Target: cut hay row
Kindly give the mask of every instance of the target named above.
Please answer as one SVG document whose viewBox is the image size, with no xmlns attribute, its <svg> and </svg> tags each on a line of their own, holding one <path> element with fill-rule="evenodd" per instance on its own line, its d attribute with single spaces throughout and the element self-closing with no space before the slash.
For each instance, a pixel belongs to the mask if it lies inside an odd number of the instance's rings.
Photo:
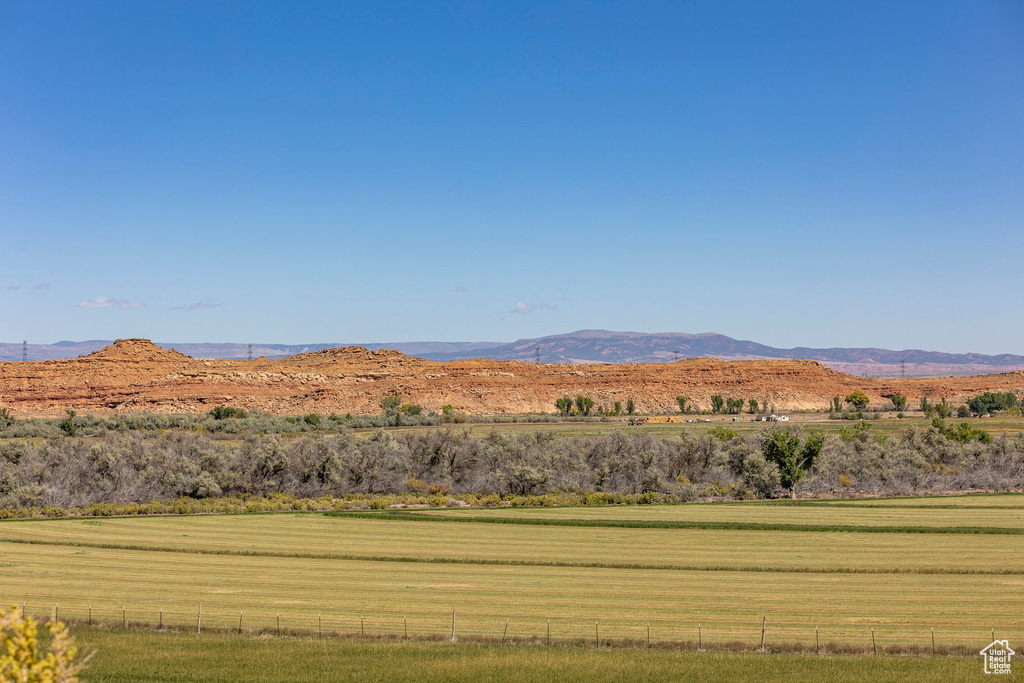
<svg viewBox="0 0 1024 683">
<path fill-rule="evenodd" d="M 64 614 L 79 619 L 89 604 L 109 618 L 123 606 L 131 610 L 129 620 L 155 624 L 160 608 L 168 620 L 191 624 L 200 604 L 210 627 L 230 628 L 243 613 L 248 628 L 268 628 L 279 613 L 288 628 L 307 627 L 321 614 L 332 631 L 354 633 L 361 616 L 379 634 L 396 634 L 405 616 L 422 636 L 445 632 L 453 610 L 458 613 L 457 628 L 469 635 L 490 636 L 510 618 L 516 638 L 536 635 L 549 618 L 562 639 L 588 638 L 597 621 L 610 639 L 636 639 L 649 621 L 658 641 L 691 640 L 698 622 L 720 641 L 749 640 L 765 616 L 775 635 L 788 641 L 810 642 L 815 625 L 834 641 L 863 643 L 871 628 L 886 643 L 920 644 L 933 627 L 946 644 L 972 644 L 993 630 L 1018 639 L 1024 602 L 1015 577 L 818 574 L 775 574 L 547 567 L 448 565 L 261 557 L 258 562 L 243 557 L 19 545 L 16 562 L 7 563 L 1 597 L 4 603 L 23 603 L 37 613 L 59 603 Z M 4 545 L 4 557 L 10 557 L 10 545 Z"/>
<path fill-rule="evenodd" d="M 1013 574 L 1023 572 L 1024 536 L 1001 536 L 993 543 L 991 537 L 961 534 L 866 534 L 724 530 L 473 524 L 338 517 L 311 513 L 272 515 L 219 515 L 0 522 L 0 540 L 81 547 L 238 555 L 451 563 L 667 569 L 863 573 L 950 573 Z"/>
</svg>

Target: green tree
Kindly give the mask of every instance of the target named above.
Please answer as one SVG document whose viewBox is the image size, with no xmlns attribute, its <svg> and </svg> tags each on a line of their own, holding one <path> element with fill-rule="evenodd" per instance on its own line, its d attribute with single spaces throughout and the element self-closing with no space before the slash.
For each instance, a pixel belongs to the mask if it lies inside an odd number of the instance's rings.
<svg viewBox="0 0 1024 683">
<path fill-rule="evenodd" d="M 675 398 L 679 406 L 679 410 L 681 414 L 685 414 L 689 412 L 688 403 L 688 397 L 680 395 Z"/>
<path fill-rule="evenodd" d="M 831 401 L 830 408 L 830 412 L 837 413 L 842 413 L 842 404 L 841 400 L 839 396 L 834 396 Z"/>
<path fill-rule="evenodd" d="M 578 413 L 583 416 L 589 416 L 590 412 L 594 405 L 594 401 L 588 397 L 581 394 L 578 394 L 575 400 L 575 406 Z"/>
<path fill-rule="evenodd" d="M 63 419 L 59 425 L 59 427 L 67 436 L 72 437 L 76 436 L 77 430 L 74 421 L 76 414 L 74 410 L 66 409 L 67 417 Z"/>
<path fill-rule="evenodd" d="M 572 399 L 568 397 L 560 398 L 555 401 L 555 405 L 561 415 L 568 416 L 573 408 L 573 403 Z"/>
<path fill-rule="evenodd" d="M 907 396 L 896 394 L 891 397 L 890 399 L 893 405 L 894 409 L 900 412 L 906 409 L 908 402 Z"/>
<path fill-rule="evenodd" d="M 399 408 L 400 412 L 407 415 L 418 415 L 422 414 L 422 408 L 419 404 L 409 403 L 404 403 Z"/>
<path fill-rule="evenodd" d="M 791 497 L 795 498 L 795 486 L 813 466 L 820 454 L 825 438 L 819 434 L 811 434 L 801 446 L 800 437 L 781 429 L 774 429 L 766 432 L 762 447 L 762 453 L 766 459 L 778 467 L 782 486 L 790 491 Z"/>
<path fill-rule="evenodd" d="M 944 419 L 949 418 L 952 414 L 952 408 L 946 401 L 945 397 L 942 397 L 940 403 L 935 404 L 935 410 L 939 418 Z"/>
<path fill-rule="evenodd" d="M 616 401 L 614 404 L 614 415 L 616 416 L 620 415 L 621 412 L 623 407 L 621 401 Z"/>
<path fill-rule="evenodd" d="M 393 394 L 384 397 L 379 404 L 381 408 L 385 413 L 390 415 L 398 413 L 400 407 L 402 402 L 401 396 L 397 394 Z"/>
<path fill-rule="evenodd" d="M 216 406 L 208 413 L 213 419 L 218 420 L 233 418 L 244 419 L 248 417 L 247 411 L 241 408 L 236 408 L 225 406 Z"/>
<path fill-rule="evenodd" d="M 972 411 L 979 415 L 986 415 L 1001 410 L 1008 410 L 1017 407 L 1019 402 L 1016 396 L 1012 393 L 1002 393 L 986 392 L 968 400 L 967 404 Z"/>
<path fill-rule="evenodd" d="M 854 406 L 858 410 L 862 410 L 869 404 L 870 400 L 863 392 L 858 390 L 846 396 L 844 400 Z"/>
<path fill-rule="evenodd" d="M 736 399 L 730 398 L 726 400 L 726 409 L 727 413 L 732 414 L 739 414 L 742 410 L 744 403 L 744 399 Z"/>
<path fill-rule="evenodd" d="M 714 414 L 718 414 L 722 412 L 724 408 L 725 402 L 724 398 L 720 395 L 716 394 L 716 395 L 711 396 L 712 411 Z"/>
<path fill-rule="evenodd" d="M 933 405 L 929 403 L 927 397 L 921 397 L 920 402 L 920 408 L 926 417 L 930 417 L 934 415 L 935 409 Z"/>
<path fill-rule="evenodd" d="M 756 414 L 759 409 L 759 405 L 757 399 L 749 399 L 748 404 L 748 410 L 749 414 Z"/>
<path fill-rule="evenodd" d="M 631 398 L 627 400 L 626 407 L 626 411 L 628 415 L 635 415 L 635 402 Z"/>
</svg>

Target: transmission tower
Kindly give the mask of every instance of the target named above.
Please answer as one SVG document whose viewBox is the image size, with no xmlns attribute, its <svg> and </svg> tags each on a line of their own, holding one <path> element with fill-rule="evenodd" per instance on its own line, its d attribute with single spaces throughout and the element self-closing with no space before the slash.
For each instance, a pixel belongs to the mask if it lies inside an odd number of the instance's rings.
<svg viewBox="0 0 1024 683">
<path fill-rule="evenodd" d="M 677 350 L 675 351 L 673 351 L 674 357 L 674 362 L 676 362 L 678 361 L 679 351 Z"/>
<path fill-rule="evenodd" d="M 535 348 L 535 364 L 540 364 L 541 352 L 539 346 Z"/>
<path fill-rule="evenodd" d="M 901 359 L 900 362 L 901 374 L 901 378 L 905 378 L 905 360 Z"/>
<path fill-rule="evenodd" d="M 253 344 L 249 343 L 251 344 L 248 344 L 248 361 L 252 361 L 253 358 L 252 354 L 253 348 Z"/>
<path fill-rule="evenodd" d="M 22 358 L 23 362 L 27 362 L 27 340 L 23 340 L 23 351 Z"/>
</svg>

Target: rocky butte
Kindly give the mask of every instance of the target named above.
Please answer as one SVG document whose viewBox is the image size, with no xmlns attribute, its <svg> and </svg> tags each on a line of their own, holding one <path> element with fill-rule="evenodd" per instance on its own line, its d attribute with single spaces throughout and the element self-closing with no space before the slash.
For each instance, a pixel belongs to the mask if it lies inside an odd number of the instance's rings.
<svg viewBox="0 0 1024 683">
<path fill-rule="evenodd" d="M 65 409 L 97 414 L 144 411 L 163 413 L 200 413 L 222 404 L 279 414 L 378 413 L 381 398 L 395 393 L 434 412 L 447 403 L 465 414 L 513 414 L 553 412 L 556 398 L 584 394 L 606 408 L 633 399 L 639 412 L 670 412 L 676 410 L 675 396 L 685 395 L 700 408 L 709 408 L 711 395 L 766 401 L 778 410 L 825 409 L 831 398 L 862 390 L 877 405 L 896 393 L 906 395 L 914 406 L 920 396 L 959 402 L 984 391 L 1024 393 L 1024 372 L 945 378 L 872 379 L 847 375 L 810 360 L 725 361 L 701 358 L 654 364 L 537 364 L 519 361 L 468 360 L 447 362 L 428 361 L 391 350 L 370 350 L 356 346 L 329 349 L 272 360 L 262 357 L 251 361 L 199 359 L 161 348 L 144 339 L 124 339 L 92 353 L 72 359 L 28 362 L 0 362 L 0 403 L 18 417 L 62 415 Z"/>
</svg>

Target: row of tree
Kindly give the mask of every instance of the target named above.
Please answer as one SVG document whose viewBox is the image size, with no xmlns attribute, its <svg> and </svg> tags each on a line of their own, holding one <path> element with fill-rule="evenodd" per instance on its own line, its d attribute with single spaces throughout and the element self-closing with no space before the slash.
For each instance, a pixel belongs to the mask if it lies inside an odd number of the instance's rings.
<svg viewBox="0 0 1024 683">
<path fill-rule="evenodd" d="M 681 414 L 739 414 L 743 411 L 745 406 L 749 414 L 756 414 L 761 410 L 768 410 L 769 406 L 767 400 L 760 403 L 755 399 L 732 398 L 717 394 L 710 397 L 710 410 L 702 410 L 686 396 L 677 396 L 676 400 Z"/>
<path fill-rule="evenodd" d="M 938 403 L 929 402 L 928 397 L 921 397 L 919 401 L 920 410 L 928 417 L 951 418 L 955 412 L 957 417 L 962 418 L 987 415 L 1001 411 L 1019 411 L 1021 405 L 1015 394 L 1009 392 L 1005 393 L 986 392 L 967 400 L 966 404 L 955 407 L 943 397 Z M 844 402 L 851 405 L 854 410 L 863 411 L 868 405 L 871 399 L 862 391 L 855 391 L 845 397 Z M 909 401 L 906 395 L 895 394 L 889 399 L 894 410 L 901 413 L 907 408 Z M 830 408 L 832 413 L 841 413 L 844 407 L 838 395 L 831 399 Z"/>
<path fill-rule="evenodd" d="M 51 505 L 67 508 L 93 503 L 165 501 L 182 496 L 205 498 L 232 495 L 285 493 L 307 498 L 354 493 L 390 494 L 425 491 L 510 495 L 590 491 L 636 494 L 656 492 L 687 500 L 706 495 L 743 497 L 788 495 L 796 488 L 830 495 L 854 488 L 882 496 L 975 489 L 1008 490 L 1024 486 L 1024 435 L 1017 433 L 992 437 L 965 424 L 953 425 L 938 420 L 928 428 L 910 427 L 891 437 L 874 433 L 865 423 L 827 438 L 784 427 L 740 435 L 728 429 L 666 437 L 635 431 L 586 436 L 559 436 L 543 431 L 475 435 L 454 426 L 398 433 L 380 430 L 367 438 L 356 438 L 350 431 L 331 436 L 318 432 L 292 437 L 251 434 L 241 440 L 189 432 L 111 433 L 99 438 L 0 439 L 0 507 Z"/>
</svg>

